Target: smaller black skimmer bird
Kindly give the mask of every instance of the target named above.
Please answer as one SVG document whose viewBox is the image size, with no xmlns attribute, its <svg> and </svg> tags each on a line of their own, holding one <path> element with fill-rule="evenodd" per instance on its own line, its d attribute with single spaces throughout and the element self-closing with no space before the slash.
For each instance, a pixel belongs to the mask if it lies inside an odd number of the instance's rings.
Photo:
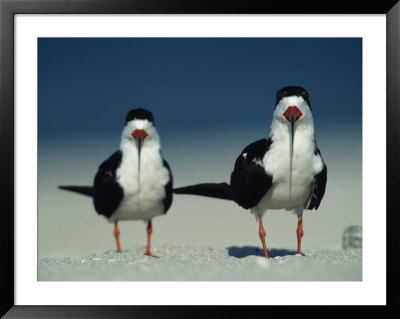
<svg viewBox="0 0 400 319">
<path fill-rule="evenodd" d="M 153 218 L 166 213 L 172 204 L 172 188 L 173 180 L 171 170 L 168 164 L 163 158 L 161 154 L 160 139 L 154 124 L 154 117 L 150 111 L 139 108 L 128 112 L 125 119 L 125 126 L 122 133 L 120 149 L 114 153 L 100 165 L 94 179 L 94 186 L 59 186 L 60 189 L 68 190 L 93 197 L 94 206 L 97 213 L 106 217 L 108 221 L 114 223 L 114 233 L 118 252 L 122 251 L 119 237 L 120 233 L 118 226 L 118 221 L 129 220 L 144 220 L 147 224 L 147 247 L 145 255 L 152 256 L 150 250 Z"/>
<path fill-rule="evenodd" d="M 237 159 L 229 183 L 205 183 L 173 189 L 175 194 L 185 194 L 200 195 L 217 198 L 232 200 L 245 209 L 249 209 L 255 215 L 259 222 L 259 235 L 262 242 L 265 257 L 269 258 L 265 241 L 266 235 L 261 218 L 268 209 L 283 209 L 293 211 L 297 214 L 298 220 L 297 233 L 297 254 L 301 254 L 301 239 L 303 235 L 302 217 L 304 209 L 318 209 L 325 192 L 327 177 L 327 169 L 316 143 L 314 132 L 314 125 L 308 92 L 304 88 L 296 86 L 290 86 L 281 89 L 277 92 L 270 137 L 259 140 L 245 147 Z"/>
</svg>

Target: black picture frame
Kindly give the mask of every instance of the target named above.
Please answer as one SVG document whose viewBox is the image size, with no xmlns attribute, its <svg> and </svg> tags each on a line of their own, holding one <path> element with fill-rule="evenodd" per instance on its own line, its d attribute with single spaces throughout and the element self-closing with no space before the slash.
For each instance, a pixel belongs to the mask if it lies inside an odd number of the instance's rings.
<svg viewBox="0 0 400 319">
<path fill-rule="evenodd" d="M 250 312 L 261 311 L 268 315 L 276 314 L 311 315 L 323 311 L 332 316 L 357 316 L 364 312 L 373 316 L 386 317 L 394 317 L 399 314 L 396 292 L 399 283 L 399 275 L 395 268 L 396 245 L 399 241 L 395 228 L 398 223 L 398 209 L 396 201 L 399 155 L 398 150 L 400 94 L 399 68 L 400 46 L 400 3 L 396 0 L 326 0 L 322 1 L 308 0 L 256 1 L 234 1 L 224 2 L 220 1 L 144 0 L 31 0 L 0 0 L 0 61 L 1 65 L 0 80 L 0 209 L 2 228 L 0 232 L 2 247 L 0 286 L 1 293 L 0 302 L 0 314 L 6 318 L 124 318 L 137 317 L 141 318 L 164 317 L 203 317 L 211 315 L 226 316 L 231 313 L 237 316 L 247 316 Z M 159 14 L 272 14 L 385 14 L 387 23 L 387 98 L 386 102 L 387 122 L 386 154 L 387 198 L 386 208 L 387 222 L 387 306 L 366 307 L 330 306 L 328 311 L 327 307 L 279 307 L 273 306 L 266 309 L 258 306 L 248 307 L 192 307 L 184 306 L 178 307 L 164 306 L 14 306 L 14 159 L 14 18 L 16 14 L 44 14 L 127 14 L 131 13 L 142 14 L 146 13 Z M 377 108 L 384 107 L 384 100 Z"/>
</svg>

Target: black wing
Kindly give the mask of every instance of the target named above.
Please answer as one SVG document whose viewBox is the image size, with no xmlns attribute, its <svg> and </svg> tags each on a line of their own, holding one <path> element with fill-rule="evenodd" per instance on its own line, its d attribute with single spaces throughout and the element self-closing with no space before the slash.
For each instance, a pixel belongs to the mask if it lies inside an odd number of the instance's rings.
<svg viewBox="0 0 400 319">
<path fill-rule="evenodd" d="M 270 139 L 262 139 L 247 146 L 240 154 L 235 163 L 234 170 L 231 175 L 230 183 L 232 192 L 233 199 L 237 204 L 246 209 L 256 206 L 272 185 L 272 176 L 267 174 L 263 166 L 259 165 L 254 161 L 262 161 L 265 154 L 269 149 L 272 142 Z"/>
<path fill-rule="evenodd" d="M 220 199 L 233 200 L 232 195 L 231 189 L 230 185 L 225 182 L 221 183 L 204 183 L 193 185 L 177 188 L 172 191 L 177 194 L 184 194 L 199 195 L 203 196 L 216 198 Z"/>
<path fill-rule="evenodd" d="M 59 189 L 67 190 L 78 193 L 84 195 L 92 197 L 93 195 L 93 187 L 89 186 L 58 186 Z"/>
<path fill-rule="evenodd" d="M 169 165 L 166 160 L 163 159 L 163 163 L 164 165 L 167 169 L 169 173 L 169 181 L 166 185 L 165 188 L 166 196 L 163 201 L 164 207 L 164 213 L 166 213 L 170 207 L 172 203 L 173 197 L 173 179 L 171 170 Z"/>
<path fill-rule="evenodd" d="M 310 203 L 307 209 L 311 210 L 313 209 L 317 210 L 325 193 L 326 186 L 327 180 L 327 168 L 324 162 L 323 163 L 323 168 L 320 173 L 316 174 L 314 178 L 313 192 L 311 196 Z M 320 151 L 317 146 L 315 153 L 315 155 L 319 155 L 320 156 L 322 161 L 323 161 Z"/>
<path fill-rule="evenodd" d="M 108 219 L 117 208 L 121 201 L 123 197 L 123 190 L 117 182 L 116 179 L 116 170 L 120 163 L 121 162 L 122 154 L 120 151 L 114 153 L 106 160 L 100 165 L 97 173 L 94 180 L 93 192 L 93 196 L 95 209 L 97 213 L 106 216 Z"/>
</svg>

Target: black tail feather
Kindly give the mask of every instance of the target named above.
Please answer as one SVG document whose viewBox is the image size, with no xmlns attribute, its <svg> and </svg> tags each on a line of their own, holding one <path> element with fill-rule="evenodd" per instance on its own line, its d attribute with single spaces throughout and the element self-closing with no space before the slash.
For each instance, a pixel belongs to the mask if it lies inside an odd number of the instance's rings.
<svg viewBox="0 0 400 319">
<path fill-rule="evenodd" d="M 67 190 L 81 194 L 88 196 L 93 197 L 93 187 L 89 186 L 58 186 L 59 189 Z"/>
<path fill-rule="evenodd" d="M 225 183 L 204 183 L 176 188 L 172 189 L 175 194 L 184 194 L 197 195 L 216 198 L 220 199 L 233 200 L 231 188 L 228 183 L 224 182 Z"/>
</svg>

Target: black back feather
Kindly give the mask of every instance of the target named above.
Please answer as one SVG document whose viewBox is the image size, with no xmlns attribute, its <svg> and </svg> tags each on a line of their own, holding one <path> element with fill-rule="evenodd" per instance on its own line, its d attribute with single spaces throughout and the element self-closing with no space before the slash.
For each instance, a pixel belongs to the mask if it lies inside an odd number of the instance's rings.
<svg viewBox="0 0 400 319">
<path fill-rule="evenodd" d="M 163 163 L 164 165 L 167 169 L 169 173 L 169 177 L 170 177 L 169 181 L 166 185 L 165 188 L 166 196 L 163 201 L 164 209 L 164 213 L 166 213 L 170 207 L 172 203 L 173 197 L 173 179 L 171 170 L 169 165 L 166 160 L 163 159 Z"/>
<path fill-rule="evenodd" d="M 235 163 L 234 170 L 231 175 L 230 183 L 232 192 L 233 199 L 237 204 L 246 209 L 256 206 L 272 185 L 272 176 L 266 173 L 265 168 L 254 161 L 262 161 L 265 154 L 269 149 L 272 142 L 271 139 L 261 139 L 247 146 L 240 154 Z"/>
<path fill-rule="evenodd" d="M 314 180 L 313 192 L 311 195 L 309 206 L 306 208 L 310 210 L 314 209 L 317 210 L 320 204 L 325 193 L 326 186 L 327 180 L 327 168 L 324 162 L 323 163 L 323 168 L 321 172 L 315 175 Z M 315 155 L 321 155 L 319 150 L 317 146 L 316 148 Z M 321 158 L 322 160 L 322 155 Z"/>
<path fill-rule="evenodd" d="M 95 176 L 94 182 L 93 193 L 93 197 L 95 209 L 97 213 L 106 216 L 108 219 L 117 208 L 121 201 L 123 197 L 123 190 L 117 182 L 116 179 L 116 170 L 120 163 L 122 158 L 122 154 L 121 151 L 116 151 L 106 160 L 100 165 L 98 171 Z"/>
</svg>

